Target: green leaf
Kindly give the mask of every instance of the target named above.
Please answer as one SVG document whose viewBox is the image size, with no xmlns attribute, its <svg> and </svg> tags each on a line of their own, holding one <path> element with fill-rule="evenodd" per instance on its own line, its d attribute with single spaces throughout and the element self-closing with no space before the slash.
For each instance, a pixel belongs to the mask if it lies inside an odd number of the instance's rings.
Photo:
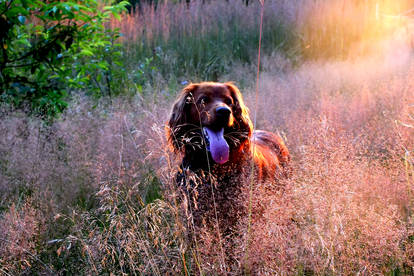
<svg viewBox="0 0 414 276">
<path fill-rule="evenodd" d="M 119 13 L 114 12 L 112 13 L 116 20 L 117 19 L 119 22 L 121 19 L 121 18 L 119 14 Z"/>
<path fill-rule="evenodd" d="M 81 54 L 88 56 L 93 56 L 94 55 L 92 51 L 86 49 L 82 49 L 81 52 Z"/>
</svg>

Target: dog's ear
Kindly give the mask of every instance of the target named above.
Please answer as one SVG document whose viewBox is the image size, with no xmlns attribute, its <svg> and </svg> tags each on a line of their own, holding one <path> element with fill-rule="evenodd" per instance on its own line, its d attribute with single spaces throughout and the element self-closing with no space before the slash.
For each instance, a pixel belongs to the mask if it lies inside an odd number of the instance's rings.
<svg viewBox="0 0 414 276">
<path fill-rule="evenodd" d="M 251 137 L 253 128 L 253 125 L 250 119 L 249 115 L 249 111 L 247 107 L 244 103 L 241 92 L 239 90 L 233 83 L 230 82 L 224 83 L 231 92 L 234 103 L 233 112 L 235 119 L 235 124 L 237 124 L 237 128 L 240 130 L 248 132 L 248 137 Z"/>
<path fill-rule="evenodd" d="M 187 123 L 189 123 L 190 117 L 190 111 L 191 105 L 194 101 L 193 95 L 199 84 L 188 84 L 181 92 L 174 104 L 167 126 L 167 138 L 169 142 L 173 147 L 176 152 L 183 151 L 183 137 L 188 128 Z"/>
</svg>

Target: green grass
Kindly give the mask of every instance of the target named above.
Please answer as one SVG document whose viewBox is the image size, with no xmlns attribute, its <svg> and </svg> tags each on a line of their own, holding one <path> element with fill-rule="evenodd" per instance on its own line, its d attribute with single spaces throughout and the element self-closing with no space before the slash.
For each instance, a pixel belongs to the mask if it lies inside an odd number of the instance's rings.
<svg viewBox="0 0 414 276">
<path fill-rule="evenodd" d="M 221 14 L 217 14 L 213 19 L 209 18 L 209 12 L 214 14 L 215 4 L 209 4 L 204 7 L 198 7 L 195 12 L 199 12 L 199 19 L 193 19 L 189 22 L 185 21 L 186 11 L 180 11 L 178 6 L 162 6 L 155 10 L 145 11 L 149 14 L 153 13 L 155 18 L 159 17 L 170 9 L 174 10 L 171 13 L 181 17 L 177 22 L 167 17 L 163 26 L 157 20 L 145 19 L 147 15 L 131 15 L 133 23 L 127 20 L 120 23 L 120 28 L 124 35 L 124 64 L 128 76 L 127 83 L 122 83 L 123 89 L 142 91 L 146 85 L 154 86 L 160 79 L 179 83 L 183 81 L 200 81 L 204 80 L 215 81 L 230 72 L 233 66 L 237 64 L 247 65 L 256 64 L 259 41 L 260 5 L 254 5 L 246 8 L 241 4 L 232 3 L 222 6 Z M 265 16 L 262 39 L 262 54 L 266 55 L 276 51 L 293 59 L 297 59 L 298 49 L 298 38 L 294 26 L 282 17 L 278 16 L 273 6 L 271 11 Z M 201 8 L 207 10 L 207 16 L 200 12 Z"/>
</svg>

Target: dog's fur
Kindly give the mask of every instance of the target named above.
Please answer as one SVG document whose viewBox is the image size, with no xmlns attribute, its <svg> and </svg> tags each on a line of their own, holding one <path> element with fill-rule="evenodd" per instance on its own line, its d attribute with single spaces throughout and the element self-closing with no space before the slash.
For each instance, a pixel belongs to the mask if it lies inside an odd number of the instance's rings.
<svg viewBox="0 0 414 276">
<path fill-rule="evenodd" d="M 231 83 L 202 82 L 189 85 L 182 90 L 173 107 L 167 128 L 167 137 L 175 152 L 182 154 L 183 159 L 177 177 L 177 183 L 189 198 L 196 224 L 207 221 L 211 215 L 213 197 L 216 204 L 216 212 L 220 218 L 229 230 L 243 212 L 239 200 L 241 188 L 243 182 L 241 176 L 250 173 L 253 160 L 255 177 L 260 181 L 277 179 L 282 175 L 286 174 L 286 167 L 290 158 L 288 150 L 280 137 L 274 133 L 258 130 L 254 131 L 248 110 L 243 101 L 241 93 L 235 85 Z M 206 137 L 203 131 L 203 127 L 216 128 L 224 128 L 224 137 L 229 147 L 229 154 L 228 161 L 223 164 L 214 162 L 212 155 L 206 148 Z M 228 110 L 229 114 L 223 117 L 217 110 L 221 108 Z"/>
</svg>

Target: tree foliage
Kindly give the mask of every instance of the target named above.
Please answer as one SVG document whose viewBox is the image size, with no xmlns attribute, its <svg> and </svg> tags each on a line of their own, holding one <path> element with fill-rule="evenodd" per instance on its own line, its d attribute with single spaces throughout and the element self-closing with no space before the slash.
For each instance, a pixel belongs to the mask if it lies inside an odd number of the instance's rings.
<svg viewBox="0 0 414 276">
<path fill-rule="evenodd" d="M 105 92 L 100 83 L 106 83 L 110 90 L 110 65 L 117 62 L 116 57 L 120 55 L 119 48 L 115 42 L 119 35 L 119 31 L 106 28 L 105 24 L 111 17 L 120 18 L 120 14 L 129 3 L 124 1 L 111 5 L 106 5 L 94 0 L 75 1 L 77 0 L 63 1 L 17 0 L 0 0 L 0 101 L 9 103 L 16 107 L 21 108 L 41 116 L 49 118 L 61 113 L 67 105 L 69 89 L 94 87 L 94 91 L 101 93 Z M 110 60 L 104 58 L 110 56 Z"/>
</svg>

